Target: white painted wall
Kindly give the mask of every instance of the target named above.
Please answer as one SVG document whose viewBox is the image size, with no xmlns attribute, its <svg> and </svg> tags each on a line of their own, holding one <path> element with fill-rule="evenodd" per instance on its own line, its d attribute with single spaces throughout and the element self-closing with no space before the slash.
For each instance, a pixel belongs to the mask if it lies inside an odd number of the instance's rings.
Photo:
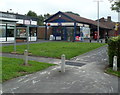
<svg viewBox="0 0 120 95">
<path fill-rule="evenodd" d="M 7 37 L 7 42 L 14 42 L 14 37 Z M 0 37 L 0 42 L 5 42 L 6 41 L 6 37 Z M 31 40 L 30 40 L 30 36 L 29 39 L 29 41 L 31 41 L 37 41 L 37 37 L 31 37 Z"/>
<path fill-rule="evenodd" d="M 14 37 L 7 37 L 7 41 L 12 42 L 14 42 Z M 5 41 L 6 41 L 6 37 L 0 37 L 0 42 Z"/>
<path fill-rule="evenodd" d="M 32 37 L 30 38 L 29 36 L 29 41 L 37 41 L 37 37 Z"/>
</svg>

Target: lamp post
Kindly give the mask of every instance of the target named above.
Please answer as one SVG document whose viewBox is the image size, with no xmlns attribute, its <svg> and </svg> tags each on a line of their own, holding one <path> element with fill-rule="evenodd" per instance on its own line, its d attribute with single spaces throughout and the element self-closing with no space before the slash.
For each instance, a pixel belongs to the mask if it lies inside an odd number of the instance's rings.
<svg viewBox="0 0 120 95">
<path fill-rule="evenodd" d="M 97 23 L 97 35 L 98 33 L 97 38 L 98 43 L 99 41 L 99 36 L 100 34 L 99 29 L 100 31 L 99 26 L 100 26 L 99 19 L 99 2 L 103 2 L 100 0 L 95 0 L 96 3 L 97 1 L 97 20 L 98 18 Z"/>
<path fill-rule="evenodd" d="M 96 14 L 98 14 L 97 27 L 98 37 L 97 35 L 97 40 L 99 43 L 99 0 L 97 2 L 98 9 L 98 13 Z"/>
</svg>

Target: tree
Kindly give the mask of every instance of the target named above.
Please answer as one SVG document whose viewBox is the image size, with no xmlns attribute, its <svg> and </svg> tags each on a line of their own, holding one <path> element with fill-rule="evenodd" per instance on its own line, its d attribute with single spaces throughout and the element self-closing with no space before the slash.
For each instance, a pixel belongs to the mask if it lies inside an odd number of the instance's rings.
<svg viewBox="0 0 120 95">
<path fill-rule="evenodd" d="M 51 16 L 48 12 L 46 15 L 45 13 L 43 17 L 43 15 L 38 15 L 34 12 L 30 10 L 27 14 L 27 16 L 30 16 L 38 18 L 38 25 L 44 25 L 44 20 L 49 18 Z"/>
<path fill-rule="evenodd" d="M 37 17 L 37 14 L 34 12 L 30 10 L 27 14 L 27 16 Z"/>
<path fill-rule="evenodd" d="M 47 14 L 44 14 L 44 18 L 45 20 L 49 18 L 51 16 L 48 12 Z"/>
<path fill-rule="evenodd" d="M 38 17 L 39 21 L 38 19 L 38 25 L 44 25 L 44 20 L 48 19 L 51 15 L 48 13 L 46 15 L 45 13 L 43 17 L 43 15 L 39 15 Z"/>
<path fill-rule="evenodd" d="M 112 4 L 111 9 L 117 11 L 115 12 L 120 12 L 120 0 L 116 1 Z M 114 0 L 112 0 L 112 1 L 113 1 Z"/>
<path fill-rule="evenodd" d="M 75 15 L 80 16 L 78 13 L 70 12 L 72 11 L 68 11 L 65 13 L 70 13 Z"/>
<path fill-rule="evenodd" d="M 38 18 L 38 25 L 44 25 L 44 17 L 41 15 L 39 15 Z"/>
</svg>

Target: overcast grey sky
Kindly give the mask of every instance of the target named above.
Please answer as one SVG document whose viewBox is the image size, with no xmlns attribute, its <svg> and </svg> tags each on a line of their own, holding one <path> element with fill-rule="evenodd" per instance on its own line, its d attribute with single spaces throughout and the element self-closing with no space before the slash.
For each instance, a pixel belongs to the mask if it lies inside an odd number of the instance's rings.
<svg viewBox="0 0 120 95">
<path fill-rule="evenodd" d="M 90 19 L 96 20 L 97 18 L 97 2 L 94 1 L 96 0 L 0 0 L 0 11 L 5 11 L 5 12 L 10 10 L 11 8 L 12 10 L 12 11 L 16 13 L 18 12 L 20 14 L 25 14 L 30 10 L 31 10 L 37 13 L 37 15 L 44 14 L 48 13 L 53 14 L 59 11 L 64 11 L 62 12 L 69 11 L 70 11 L 80 14 L 81 17 L 84 17 Z M 102 0 L 102 2 L 100 2 L 100 18 L 103 17 L 107 18 L 107 16 L 111 16 L 113 21 L 118 21 L 117 13 L 115 11 L 111 11 L 110 6 L 111 8 L 111 2 L 110 4 L 109 0 Z"/>
</svg>

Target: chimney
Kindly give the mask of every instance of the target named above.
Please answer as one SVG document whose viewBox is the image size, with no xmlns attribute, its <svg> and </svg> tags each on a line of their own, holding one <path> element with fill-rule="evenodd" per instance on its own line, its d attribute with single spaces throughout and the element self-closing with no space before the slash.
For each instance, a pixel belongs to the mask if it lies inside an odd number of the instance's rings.
<svg viewBox="0 0 120 95">
<path fill-rule="evenodd" d="M 111 16 L 108 16 L 107 19 L 108 22 L 111 22 Z"/>
<path fill-rule="evenodd" d="M 105 22 L 105 20 L 103 16 L 100 20 L 100 22 Z"/>
</svg>

